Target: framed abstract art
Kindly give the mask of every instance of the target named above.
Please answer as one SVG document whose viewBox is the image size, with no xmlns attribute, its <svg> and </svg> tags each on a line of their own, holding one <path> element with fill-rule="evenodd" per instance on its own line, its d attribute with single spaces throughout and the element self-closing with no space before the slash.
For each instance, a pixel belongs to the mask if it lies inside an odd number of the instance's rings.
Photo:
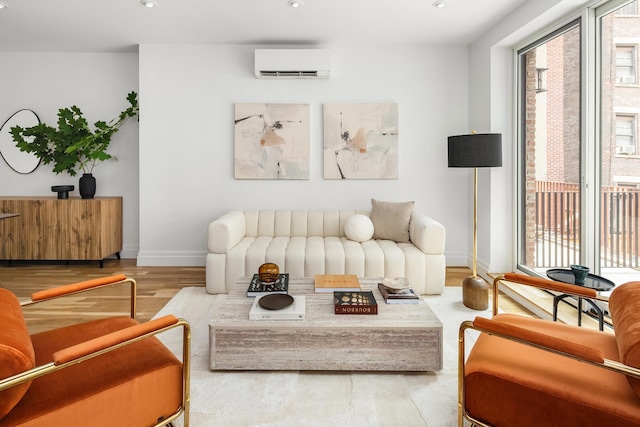
<svg viewBox="0 0 640 427">
<path fill-rule="evenodd" d="M 398 103 L 364 103 L 362 104 L 325 104 L 323 113 L 324 123 L 324 142 L 323 146 L 324 160 L 324 179 L 398 179 Z"/>
<path fill-rule="evenodd" d="M 235 108 L 235 117 L 234 121 L 235 131 L 235 179 L 297 179 L 304 180 L 309 179 L 310 109 L 308 104 L 236 103 Z"/>
</svg>

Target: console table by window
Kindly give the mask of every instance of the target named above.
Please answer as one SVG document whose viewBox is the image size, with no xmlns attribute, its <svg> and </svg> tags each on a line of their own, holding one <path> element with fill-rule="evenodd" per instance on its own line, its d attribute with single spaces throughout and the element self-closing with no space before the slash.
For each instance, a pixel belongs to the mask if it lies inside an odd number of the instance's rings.
<svg viewBox="0 0 640 427">
<path fill-rule="evenodd" d="M 19 213 L 17 217 L 0 222 L 0 260 L 98 260 L 102 268 L 104 258 L 115 253 L 118 257 L 122 247 L 122 197 L 99 197 L 92 199 L 71 198 L 67 199 L 58 199 L 54 197 L 0 197 L 0 214 L 9 213 Z"/>
</svg>

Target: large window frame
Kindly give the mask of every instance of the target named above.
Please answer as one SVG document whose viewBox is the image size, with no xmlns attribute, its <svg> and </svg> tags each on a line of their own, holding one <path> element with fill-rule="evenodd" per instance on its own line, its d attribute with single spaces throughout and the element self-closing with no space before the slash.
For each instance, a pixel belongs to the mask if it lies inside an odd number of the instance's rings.
<svg viewBox="0 0 640 427">
<path fill-rule="evenodd" d="M 542 44 L 576 25 L 580 25 L 581 47 L 580 72 L 581 110 L 580 137 L 581 144 L 580 157 L 580 218 L 581 238 L 579 243 L 580 249 L 580 263 L 594 267 L 592 272 L 600 275 L 600 214 L 599 209 L 600 185 L 602 181 L 600 161 L 602 157 L 602 148 L 600 143 L 601 121 L 600 101 L 601 95 L 601 52 L 599 19 L 622 7 L 628 6 L 634 0 L 610 0 L 606 1 L 593 2 L 581 11 L 569 17 L 514 48 L 513 52 L 516 75 L 514 79 L 514 92 L 517 96 L 516 105 L 517 111 L 514 117 L 517 141 L 515 152 L 516 176 L 515 197 L 518 207 L 515 220 L 514 270 L 532 275 L 543 276 L 542 272 L 525 265 L 525 210 L 523 201 L 526 196 L 524 172 L 526 153 L 524 148 L 526 101 L 521 89 L 526 80 L 523 72 L 522 53 L 533 46 Z M 636 53 L 637 45 L 624 44 L 633 49 L 633 71 L 636 76 L 633 84 L 638 85 L 638 71 Z M 637 148 L 637 134 L 633 136 Z M 633 10 L 630 6 L 623 11 Z M 627 81 L 619 84 L 632 84 Z"/>
</svg>

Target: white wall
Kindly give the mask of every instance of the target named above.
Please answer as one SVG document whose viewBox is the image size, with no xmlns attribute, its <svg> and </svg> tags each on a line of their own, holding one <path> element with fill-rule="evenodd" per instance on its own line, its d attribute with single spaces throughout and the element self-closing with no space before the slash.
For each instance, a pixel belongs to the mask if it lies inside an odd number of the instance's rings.
<svg viewBox="0 0 640 427">
<path fill-rule="evenodd" d="M 138 91 L 138 55 L 133 53 L 12 53 L 0 52 L 0 59 L 0 124 L 4 123 L 12 114 L 21 109 L 30 109 L 36 112 L 42 122 L 55 126 L 59 108 L 77 105 L 91 124 L 99 120 L 111 120 L 129 105 L 125 96 L 132 91 Z M 139 247 L 138 216 L 138 122 L 131 119 L 114 137 L 108 151 L 119 159 L 106 161 L 95 167 L 93 173 L 97 180 L 96 196 L 123 196 L 123 257 L 135 258 Z M 4 161 L 0 159 L 0 196 L 56 196 L 51 191 L 51 185 L 73 184 L 76 190 L 70 196 L 78 196 L 78 175 L 72 177 L 65 173 L 56 175 L 52 171 L 53 164 L 41 165 L 31 174 L 17 174 Z"/>
<path fill-rule="evenodd" d="M 426 213 L 444 224 L 447 234 L 446 252 L 449 265 L 467 264 L 470 202 L 467 196 L 467 174 L 465 170 L 447 168 L 446 136 L 468 132 L 467 46 L 379 48 L 360 46 L 322 46 L 332 51 L 331 79 L 325 80 L 258 80 L 253 75 L 253 46 L 187 45 L 141 45 L 139 51 L 141 109 L 140 134 L 140 240 L 139 265 L 204 265 L 207 223 L 226 212 L 235 209 L 370 209 L 370 198 L 392 201 L 416 200 L 416 210 Z M 324 180 L 322 170 L 322 104 L 336 102 L 398 102 L 399 108 L 400 179 L 396 180 L 336 181 Z M 243 102 L 308 103 L 311 110 L 311 175 L 309 180 L 297 181 L 234 180 L 233 119 L 234 104 Z"/>
</svg>

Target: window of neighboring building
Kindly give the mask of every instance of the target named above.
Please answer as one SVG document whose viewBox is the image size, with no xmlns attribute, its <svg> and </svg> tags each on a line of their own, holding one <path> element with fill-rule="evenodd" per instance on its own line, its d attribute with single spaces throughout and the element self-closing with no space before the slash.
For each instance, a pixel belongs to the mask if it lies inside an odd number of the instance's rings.
<svg viewBox="0 0 640 427">
<path fill-rule="evenodd" d="M 621 84 L 636 84 L 636 46 L 616 46 L 616 83 Z"/>
<path fill-rule="evenodd" d="M 637 15 L 637 4 L 635 1 L 618 9 L 615 13 L 617 15 Z"/>
<path fill-rule="evenodd" d="M 627 155 L 636 153 L 637 138 L 636 137 L 636 121 L 635 116 L 627 115 L 616 115 L 616 154 L 620 154 Z"/>
</svg>

